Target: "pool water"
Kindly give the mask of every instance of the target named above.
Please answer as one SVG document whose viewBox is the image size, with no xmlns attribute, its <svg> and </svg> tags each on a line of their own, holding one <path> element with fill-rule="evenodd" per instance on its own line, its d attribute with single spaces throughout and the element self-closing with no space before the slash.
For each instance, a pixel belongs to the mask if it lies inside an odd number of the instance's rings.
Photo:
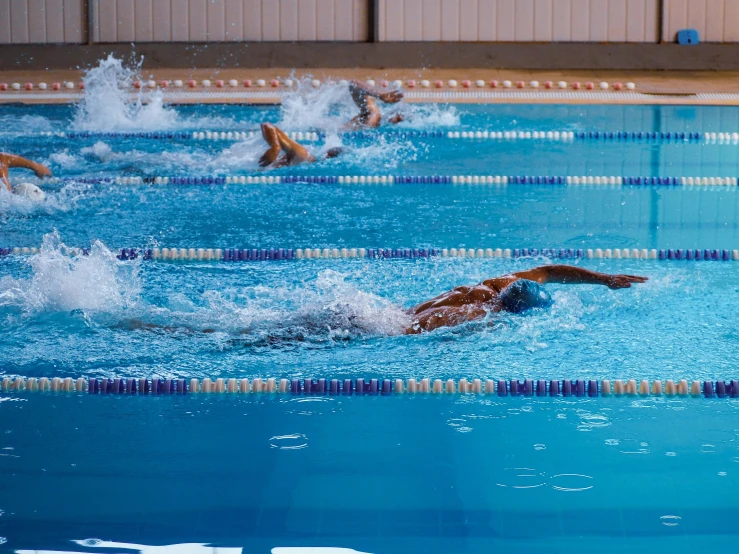
<svg viewBox="0 0 739 554">
<path fill-rule="evenodd" d="M 491 315 L 482 321 L 411 337 L 401 334 L 410 322 L 404 310 L 456 286 L 551 262 L 547 259 L 305 260 L 257 263 L 120 261 L 115 256 L 119 247 L 286 248 L 737 248 L 739 231 L 737 187 L 640 187 L 266 184 L 204 186 L 83 184 L 79 177 L 253 175 L 264 147 L 258 138 L 236 143 L 115 137 L 80 139 L 40 136 L 46 131 L 255 130 L 262 121 L 277 122 L 289 130 L 329 129 L 316 151 L 341 144 L 349 151 L 343 158 L 270 173 L 286 175 L 454 175 L 459 174 L 737 176 L 737 144 L 485 141 L 398 137 L 383 129 L 370 139 L 333 133 L 352 111 L 343 90 L 296 92 L 282 107 L 133 105 L 91 86 L 83 108 L 1 106 L 0 148 L 42 161 L 67 181 L 47 187 L 48 199 L 39 205 L 0 191 L 0 247 L 41 247 L 38 255 L 0 257 L 0 376 L 315 378 L 734 379 L 739 290 L 734 262 L 577 260 L 589 269 L 649 276 L 649 282 L 627 290 L 548 284 L 554 306 L 522 315 Z M 260 396 L 114 397 L 0 394 L 0 550 L 97 552 L 227 549 L 252 554 L 287 547 L 333 547 L 365 552 L 642 552 L 732 548 L 736 541 L 737 401 L 657 398 L 559 399 L 476 397 L 320 397 Z M 408 129 L 473 130 L 729 131 L 739 125 L 739 108 L 626 106 L 404 105 Z M 65 246 L 90 248 L 90 256 L 70 256 Z"/>
<path fill-rule="evenodd" d="M 735 401 L 592 399 L 557 400 L 424 397 L 317 397 L 311 398 L 165 397 L 143 398 L 36 396 L 3 402 L 3 513 L 0 526 L 8 540 L 5 546 L 22 551 L 129 552 L 126 547 L 147 552 L 182 552 L 184 543 L 230 548 L 229 552 L 266 553 L 277 547 L 340 547 L 362 552 L 550 552 L 694 552 L 699 548 L 729 549 L 736 540 L 737 433 Z M 118 542 L 116 550 L 96 541 Z"/>
</svg>

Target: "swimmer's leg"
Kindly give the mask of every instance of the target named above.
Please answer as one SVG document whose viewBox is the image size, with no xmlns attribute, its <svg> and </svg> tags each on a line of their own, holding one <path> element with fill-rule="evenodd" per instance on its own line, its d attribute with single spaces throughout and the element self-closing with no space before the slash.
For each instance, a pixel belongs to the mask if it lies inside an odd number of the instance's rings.
<svg viewBox="0 0 739 554">
<path fill-rule="evenodd" d="M 274 163 L 277 159 L 281 151 L 281 147 L 277 127 L 269 123 L 262 123 L 261 128 L 263 137 L 269 146 L 270 147 L 262 156 L 259 161 L 260 167 L 265 167 Z"/>
</svg>

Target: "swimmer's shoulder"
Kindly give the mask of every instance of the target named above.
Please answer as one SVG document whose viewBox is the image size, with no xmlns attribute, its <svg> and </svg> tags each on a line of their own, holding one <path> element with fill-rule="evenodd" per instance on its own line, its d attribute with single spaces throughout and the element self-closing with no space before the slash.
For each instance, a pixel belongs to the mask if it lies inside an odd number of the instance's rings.
<svg viewBox="0 0 739 554">
<path fill-rule="evenodd" d="M 515 275 L 509 274 L 489 279 L 482 282 L 481 285 L 489 288 L 496 293 L 500 293 L 504 288 L 508 286 L 512 283 L 520 279 L 520 278 Z"/>
</svg>

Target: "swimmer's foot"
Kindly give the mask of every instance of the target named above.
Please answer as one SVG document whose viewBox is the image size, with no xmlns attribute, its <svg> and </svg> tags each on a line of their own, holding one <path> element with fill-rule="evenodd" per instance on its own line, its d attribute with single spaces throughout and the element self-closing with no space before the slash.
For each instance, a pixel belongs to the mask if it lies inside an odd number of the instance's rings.
<svg viewBox="0 0 739 554">
<path fill-rule="evenodd" d="M 391 92 L 382 93 L 378 94 L 378 98 L 382 101 L 386 103 L 396 103 L 402 100 L 404 96 L 401 91 L 389 91 Z"/>
</svg>

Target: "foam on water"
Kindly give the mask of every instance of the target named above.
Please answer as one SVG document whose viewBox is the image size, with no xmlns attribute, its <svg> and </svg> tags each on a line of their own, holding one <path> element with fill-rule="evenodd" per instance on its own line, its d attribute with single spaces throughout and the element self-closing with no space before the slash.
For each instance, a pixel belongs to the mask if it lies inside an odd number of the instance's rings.
<svg viewBox="0 0 739 554">
<path fill-rule="evenodd" d="M 65 170 L 74 169 L 80 162 L 79 158 L 73 154 L 70 154 L 69 149 L 65 149 L 50 154 L 48 158 L 49 165 L 53 165 Z"/>
<path fill-rule="evenodd" d="M 211 173 L 221 168 L 223 164 L 209 153 L 187 146 L 179 146 L 170 150 L 155 152 L 149 152 L 136 149 L 117 151 L 107 143 L 103 141 L 98 141 L 91 146 L 84 147 L 79 151 L 83 159 L 106 165 L 106 174 L 117 171 L 128 173 L 151 175 L 165 174 L 169 172 L 206 173 Z"/>
<path fill-rule="evenodd" d="M 19 117 L 14 115 L 4 115 L 0 117 L 0 128 L 3 133 L 20 133 L 18 134 L 48 132 L 56 130 L 50 119 L 40 115 L 23 115 Z"/>
<path fill-rule="evenodd" d="M 384 113 L 387 118 L 391 118 L 397 113 L 403 114 L 404 120 L 398 126 L 398 130 L 405 128 L 419 129 L 423 130 L 431 128 L 458 127 L 462 124 L 458 108 L 452 105 L 446 104 L 411 104 L 401 103 L 393 105 L 387 105 Z"/>
<path fill-rule="evenodd" d="M 20 312 L 31 315 L 41 312 L 61 312 L 79 310 L 88 315 L 100 312 L 106 313 L 120 311 L 137 303 L 140 292 L 140 287 L 137 262 L 125 264 L 117 260 L 114 253 L 97 241 L 92 244 L 89 256 L 72 256 L 67 253 L 67 249 L 56 232 L 45 236 L 39 253 L 30 257 L 26 262 L 31 272 L 31 276 L 16 278 L 8 276 L 0 278 L 0 308 L 13 312 Z"/>
</svg>

